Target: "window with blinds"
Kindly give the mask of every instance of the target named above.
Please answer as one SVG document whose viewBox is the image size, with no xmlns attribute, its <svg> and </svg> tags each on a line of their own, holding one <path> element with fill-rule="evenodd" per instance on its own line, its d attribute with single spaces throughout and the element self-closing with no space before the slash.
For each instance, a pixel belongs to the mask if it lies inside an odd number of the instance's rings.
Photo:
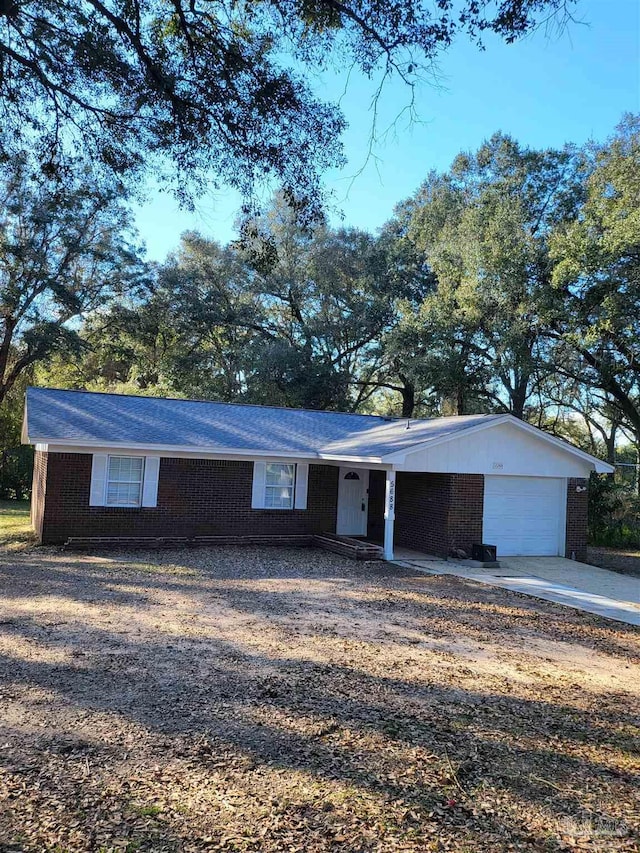
<svg viewBox="0 0 640 853">
<path fill-rule="evenodd" d="M 109 456 L 107 471 L 106 506 L 141 507 L 142 489 L 144 471 L 144 457 L 118 456 Z"/>
</svg>

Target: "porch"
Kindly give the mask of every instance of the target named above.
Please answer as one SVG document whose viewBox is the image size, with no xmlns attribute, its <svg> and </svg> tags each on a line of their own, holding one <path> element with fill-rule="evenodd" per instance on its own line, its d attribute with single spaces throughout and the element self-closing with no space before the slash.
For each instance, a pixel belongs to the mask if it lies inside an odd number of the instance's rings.
<svg viewBox="0 0 640 853">
<path fill-rule="evenodd" d="M 349 537 L 382 546 L 384 559 L 393 560 L 401 549 L 430 554 L 446 558 L 451 551 L 460 550 L 470 553 L 471 544 L 482 541 L 483 502 L 484 477 L 476 474 L 451 474 L 340 467 L 337 503 L 336 534 L 341 537 Z"/>
</svg>

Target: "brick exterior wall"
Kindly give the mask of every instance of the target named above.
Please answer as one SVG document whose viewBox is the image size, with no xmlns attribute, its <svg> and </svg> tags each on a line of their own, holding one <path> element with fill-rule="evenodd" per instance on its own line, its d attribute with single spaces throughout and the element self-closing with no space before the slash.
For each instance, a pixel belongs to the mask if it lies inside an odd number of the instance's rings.
<svg viewBox="0 0 640 853">
<path fill-rule="evenodd" d="M 39 540 L 42 539 L 43 522 L 45 505 L 46 485 L 48 454 L 41 451 L 36 451 L 34 455 L 34 464 L 32 485 L 31 506 L 31 524 Z"/>
<path fill-rule="evenodd" d="M 394 532 L 394 545 L 441 556 L 447 556 L 452 548 L 462 548 L 469 553 L 472 542 L 482 542 L 482 523 L 484 480 L 481 475 L 444 474 L 398 472 L 396 479 L 396 514 Z M 371 471 L 369 486 L 368 538 L 381 543 L 384 535 L 384 500 L 385 474 L 379 471 Z"/>
<path fill-rule="evenodd" d="M 172 536 L 181 537 L 225 535 L 307 535 L 335 530 L 337 503 L 338 467 L 309 465 L 308 510 L 252 510 L 251 503 L 253 464 L 249 461 L 233 461 L 167 458 L 161 458 L 158 488 L 158 505 L 154 508 L 89 507 L 89 498 L 92 458 L 91 454 L 71 453 L 49 453 L 46 468 L 46 498 L 40 532 L 41 541 L 52 544 L 63 543 L 69 537 L 116 536 Z"/>
<path fill-rule="evenodd" d="M 482 543 L 483 531 L 484 477 L 480 475 L 460 474 L 453 474 L 450 478 L 448 532 L 448 548 L 460 548 L 471 556 L 471 544 L 476 543 Z"/>
<path fill-rule="evenodd" d="M 586 561 L 587 555 L 588 494 L 588 480 L 579 478 L 569 478 L 567 488 L 565 556 L 569 558 L 575 553 L 575 559 L 582 562 Z M 578 493 L 577 488 L 582 489 Z"/>
<path fill-rule="evenodd" d="M 396 478 L 396 512 L 394 541 L 396 545 L 432 554 L 446 556 L 448 552 L 448 539 L 449 475 L 439 474 L 399 472 Z"/>
<path fill-rule="evenodd" d="M 470 553 L 472 543 L 482 541 L 482 523 L 484 479 L 480 475 L 419 473 L 398 472 L 396 484 L 396 502 L 395 545 L 446 557 L 453 548 L 461 548 Z"/>
</svg>

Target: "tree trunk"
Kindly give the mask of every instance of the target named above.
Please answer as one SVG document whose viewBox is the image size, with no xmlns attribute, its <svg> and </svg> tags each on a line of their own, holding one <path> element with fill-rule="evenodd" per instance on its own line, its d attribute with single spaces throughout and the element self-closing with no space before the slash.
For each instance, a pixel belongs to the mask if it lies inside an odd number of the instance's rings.
<svg viewBox="0 0 640 853">
<path fill-rule="evenodd" d="M 402 383 L 401 395 L 402 397 L 402 418 L 412 418 L 415 408 L 415 385 L 404 376 L 400 375 L 399 377 Z"/>
<path fill-rule="evenodd" d="M 526 380 L 521 380 L 514 388 L 511 394 L 511 414 L 521 420 L 524 420 L 524 410 L 527 397 L 528 379 Z"/>
</svg>

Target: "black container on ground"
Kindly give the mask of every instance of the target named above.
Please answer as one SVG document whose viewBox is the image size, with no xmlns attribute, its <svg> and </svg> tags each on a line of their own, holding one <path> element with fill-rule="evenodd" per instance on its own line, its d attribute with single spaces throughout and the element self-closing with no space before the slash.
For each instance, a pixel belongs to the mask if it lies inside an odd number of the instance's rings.
<svg viewBox="0 0 640 853">
<path fill-rule="evenodd" d="M 472 560 L 480 562 L 495 562 L 497 559 L 497 546 L 493 545 L 474 543 L 472 546 Z"/>
</svg>

